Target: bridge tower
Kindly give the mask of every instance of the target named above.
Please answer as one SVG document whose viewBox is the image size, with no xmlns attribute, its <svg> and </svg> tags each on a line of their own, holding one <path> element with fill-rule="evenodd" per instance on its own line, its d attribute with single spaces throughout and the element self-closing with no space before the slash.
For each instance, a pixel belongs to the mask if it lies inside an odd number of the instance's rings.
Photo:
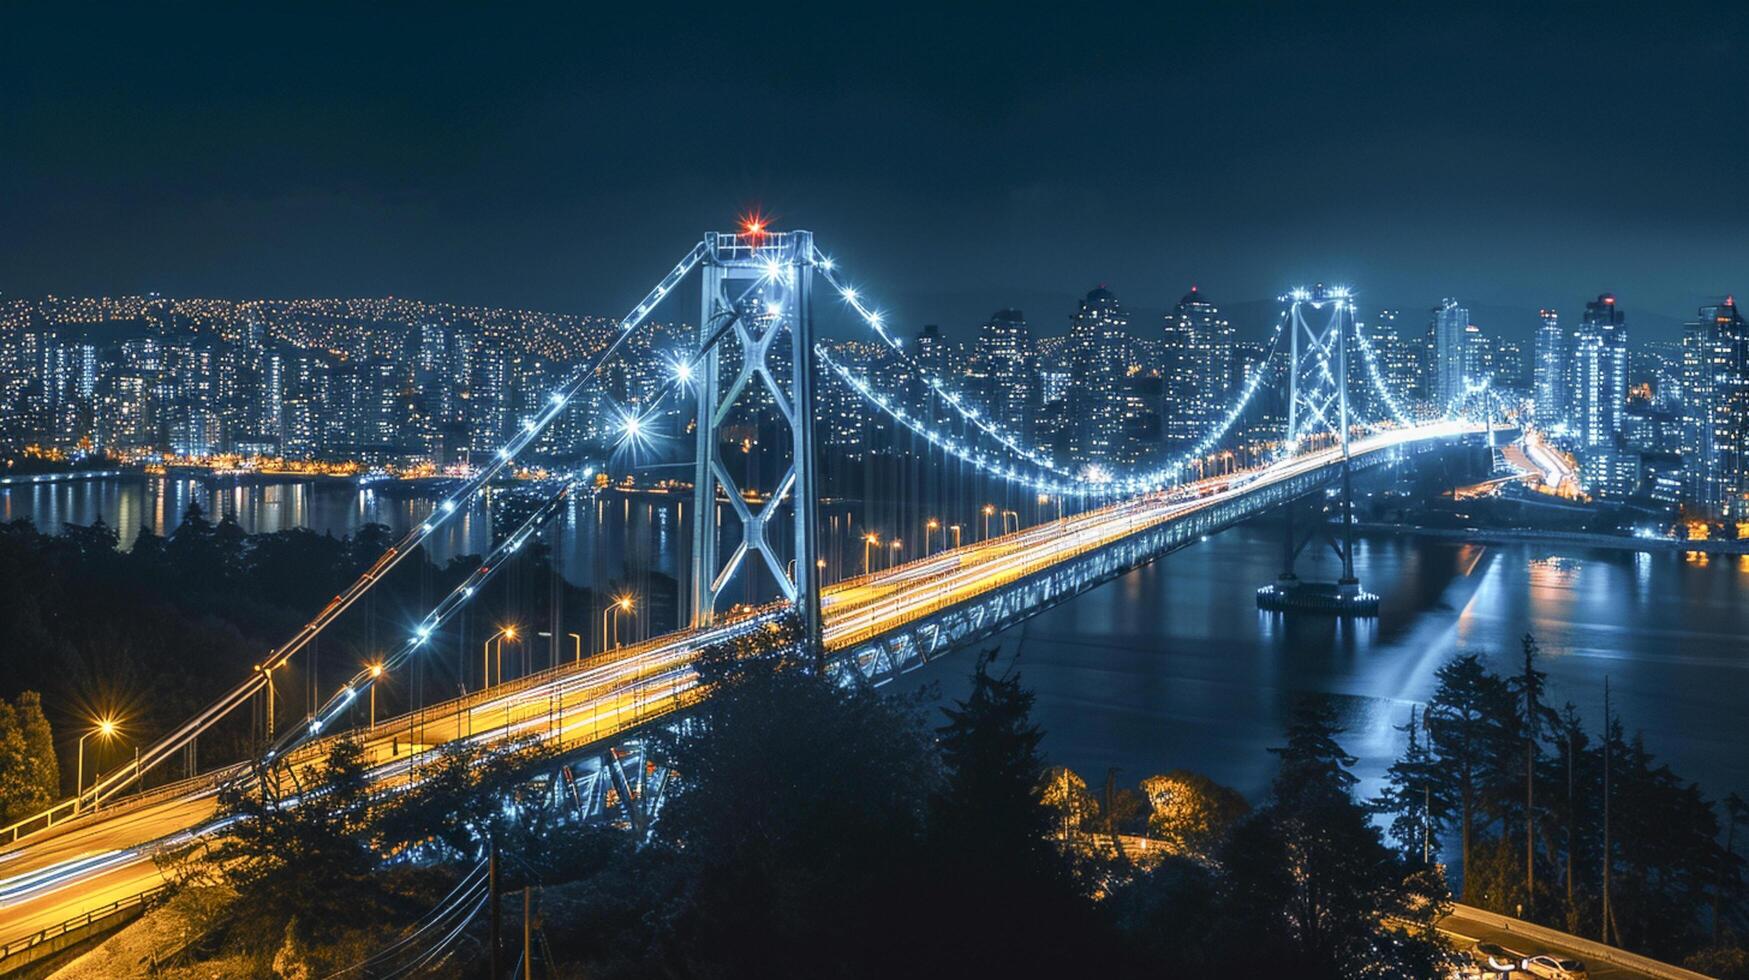
<svg viewBox="0 0 1749 980">
<path fill-rule="evenodd" d="M 708 625 L 719 611 L 719 597 L 737 573 L 769 576 L 782 596 L 796 605 L 808 649 L 821 658 L 816 467 L 814 444 L 814 374 L 812 301 L 814 250 L 810 231 L 771 232 L 751 221 L 736 233 L 707 233 L 704 243 L 698 358 L 689 381 L 696 386 L 697 416 L 693 544 L 689 609 L 692 626 Z M 789 446 L 774 483 L 754 488 L 747 468 L 752 450 L 725 453 L 725 429 L 735 414 L 772 408 L 790 433 Z M 740 540 L 725 560 L 720 553 L 717 511 L 719 490 L 725 495 L 729 514 L 722 522 L 739 526 Z M 781 549 L 772 529 L 790 538 L 789 549 Z M 781 511 L 786 499 L 789 505 L 787 528 Z"/>
<path fill-rule="evenodd" d="M 1376 614 L 1379 598 L 1361 589 L 1353 567 L 1351 439 L 1352 429 L 1348 370 L 1350 349 L 1355 342 L 1354 303 L 1349 289 L 1318 284 L 1309 289 L 1297 289 L 1284 298 L 1289 339 L 1287 422 L 1283 441 L 1287 452 L 1339 450 L 1341 461 L 1342 533 L 1331 535 L 1319 507 L 1303 537 L 1296 534 L 1295 503 L 1286 505 L 1283 568 L 1277 582 L 1258 591 L 1258 605 L 1268 609 L 1325 611 L 1346 615 Z M 1323 532 L 1341 562 L 1341 574 L 1336 584 L 1301 582 L 1294 571 L 1295 560 L 1311 538 Z"/>
</svg>

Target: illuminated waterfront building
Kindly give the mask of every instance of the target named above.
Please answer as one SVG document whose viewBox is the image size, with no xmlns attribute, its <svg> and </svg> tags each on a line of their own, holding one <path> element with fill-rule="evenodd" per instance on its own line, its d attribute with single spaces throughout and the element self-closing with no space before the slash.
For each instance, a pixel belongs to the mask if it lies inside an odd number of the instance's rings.
<svg viewBox="0 0 1749 980">
<path fill-rule="evenodd" d="M 1684 407 L 1682 445 L 1686 495 L 1690 504 L 1704 514 L 1731 520 L 1749 519 L 1749 327 L 1730 296 L 1721 303 L 1700 308 L 1698 318 L 1684 326 L 1682 358 Z"/>
</svg>

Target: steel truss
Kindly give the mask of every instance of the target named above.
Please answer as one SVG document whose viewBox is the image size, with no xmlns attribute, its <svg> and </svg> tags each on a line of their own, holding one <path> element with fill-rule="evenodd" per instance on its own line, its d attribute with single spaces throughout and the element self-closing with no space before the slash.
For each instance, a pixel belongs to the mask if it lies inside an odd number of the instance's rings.
<svg viewBox="0 0 1749 980">
<path fill-rule="evenodd" d="M 708 627 L 716 616 L 719 595 L 753 555 L 758 557 L 783 596 L 796 605 L 809 649 L 819 650 L 819 586 L 813 399 L 814 373 L 812 294 L 815 254 L 810 231 L 706 234 L 701 269 L 700 361 L 694 371 L 698 410 L 690 610 L 692 627 Z M 749 406 L 767 394 L 791 433 L 789 464 L 764 502 L 754 509 L 724 462 L 721 430 L 737 409 Z M 725 560 L 720 555 L 716 516 L 720 493 L 727 500 L 742 537 Z M 731 380 L 721 376 L 722 344 L 707 344 L 726 317 L 738 348 L 738 370 Z M 790 509 L 791 567 L 768 535 L 787 497 Z"/>
</svg>

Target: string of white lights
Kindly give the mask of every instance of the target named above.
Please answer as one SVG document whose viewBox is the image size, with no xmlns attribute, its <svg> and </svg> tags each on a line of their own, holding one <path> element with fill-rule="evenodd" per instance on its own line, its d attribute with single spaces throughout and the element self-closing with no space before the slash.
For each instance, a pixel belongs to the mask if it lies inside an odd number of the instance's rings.
<svg viewBox="0 0 1749 980">
<path fill-rule="evenodd" d="M 871 330 L 926 382 L 927 388 L 967 421 L 1028 462 L 1068 480 L 1109 493 L 1107 487 L 1130 493 L 1172 485 L 1193 463 L 1213 450 L 1243 415 L 1279 345 L 1286 318 L 1278 322 L 1271 338 L 1269 355 L 1248 380 L 1238 400 L 1206 435 L 1179 457 L 1144 474 L 1114 478 L 1095 468 L 1078 473 L 1041 453 L 1022 446 L 1011 434 L 981 415 L 970 398 L 952 389 L 905 350 L 901 340 L 890 332 L 882 314 L 870 308 L 863 297 L 838 277 L 834 261 L 816 248 L 815 266 Z"/>
<path fill-rule="evenodd" d="M 816 346 L 817 356 L 866 401 L 953 456 L 980 469 L 1043 492 L 1088 494 L 1105 496 L 1143 492 L 1170 486 L 1197 460 L 1207 455 L 1226 437 L 1251 404 L 1278 350 L 1283 327 L 1279 321 L 1268 354 L 1252 373 L 1234 404 L 1210 431 L 1190 449 L 1162 466 L 1143 474 L 1115 477 L 1093 468 L 1065 479 L 1029 474 L 931 428 L 915 414 L 895 405 L 890 397 L 875 390 L 867 381 L 831 356 L 824 346 Z"/>
<path fill-rule="evenodd" d="M 1376 358 L 1376 354 L 1364 332 L 1357 325 L 1355 332 L 1365 368 L 1372 386 L 1383 402 L 1396 423 L 1401 426 L 1411 426 L 1413 422 L 1383 380 Z"/>
<path fill-rule="evenodd" d="M 833 261 L 816 249 L 815 262 L 822 275 L 864 322 L 914 372 L 923 379 L 928 390 L 965 421 L 1029 463 L 1067 478 L 1072 478 L 1072 470 L 1041 451 L 1026 446 L 998 422 L 985 416 L 975 400 L 952 388 L 941 376 L 924 365 L 906 351 L 901 340 L 890 332 L 881 313 L 870 308 L 862 296 L 838 277 Z"/>
<path fill-rule="evenodd" d="M 833 357 L 823 345 L 816 345 L 816 356 L 846 384 L 870 404 L 948 454 L 980 470 L 1035 491 L 1052 495 L 1083 494 L 1105 490 L 1105 485 L 1086 482 L 1066 481 L 1016 470 L 1012 463 L 1005 463 L 999 458 L 932 429 L 921 419 L 897 405 L 886 395 L 875 390 L 869 382 Z"/>
</svg>

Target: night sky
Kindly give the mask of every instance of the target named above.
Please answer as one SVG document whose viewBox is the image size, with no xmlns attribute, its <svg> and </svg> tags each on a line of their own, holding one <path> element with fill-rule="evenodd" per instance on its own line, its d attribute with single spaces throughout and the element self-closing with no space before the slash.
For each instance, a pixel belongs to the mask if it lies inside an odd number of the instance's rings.
<svg viewBox="0 0 1749 980">
<path fill-rule="evenodd" d="M 1749 4 L 1461 8 L 1450 4 L 1307 7 L 1226 3 L 1133 10 L 1058 3 L 1042 14 L 1021 3 L 946 11 L 886 4 L 741 5 L 704 13 L 666 4 L 572 5 L 542 13 L 449 11 L 426 5 L 255 5 L 246 13 L 153 3 L 151 15 L 64 3 L 6 6 L 0 17 L 0 290 L 8 294 L 157 292 L 228 297 L 393 295 L 593 313 L 621 313 L 700 233 L 758 207 L 782 227 L 808 227 L 905 329 L 936 320 L 962 336 L 994 308 L 1021 305 L 1038 331 L 1061 331 L 1077 294 L 1101 282 L 1150 318 L 1196 282 L 1215 299 L 1244 306 L 1314 278 L 1354 284 L 1364 309 L 1401 305 L 1415 325 L 1442 294 L 1469 301 L 1484 328 L 1525 335 L 1540 304 L 1576 316 L 1586 298 L 1613 289 L 1641 333 L 1666 339 L 1699 302 L 1749 285 Z"/>
</svg>

